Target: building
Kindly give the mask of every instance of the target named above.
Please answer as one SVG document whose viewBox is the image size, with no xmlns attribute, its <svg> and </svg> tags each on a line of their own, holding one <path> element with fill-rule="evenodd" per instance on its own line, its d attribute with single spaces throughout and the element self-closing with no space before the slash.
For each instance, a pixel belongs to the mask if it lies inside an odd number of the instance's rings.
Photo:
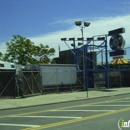
<svg viewBox="0 0 130 130">
<path fill-rule="evenodd" d="M 83 67 L 83 59 L 82 55 L 83 55 L 81 50 L 79 49 L 75 49 L 75 55 L 73 54 L 74 50 L 68 50 L 60 51 L 59 53 L 59 57 L 53 59 L 56 61 L 56 64 L 74 64 L 74 63 L 78 65 L 81 70 Z M 97 57 L 96 52 L 88 52 L 86 56 L 87 60 L 87 68 L 95 68 L 97 64 Z"/>
</svg>

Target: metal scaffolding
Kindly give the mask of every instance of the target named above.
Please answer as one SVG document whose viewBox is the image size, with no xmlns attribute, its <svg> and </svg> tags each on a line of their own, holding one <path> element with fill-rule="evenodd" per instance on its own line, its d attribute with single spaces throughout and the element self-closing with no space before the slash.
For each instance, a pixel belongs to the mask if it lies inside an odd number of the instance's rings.
<svg viewBox="0 0 130 130">
<path fill-rule="evenodd" d="M 85 40 L 81 38 L 78 38 L 76 41 L 75 38 L 69 38 L 69 40 L 65 39 L 67 38 L 63 38 L 60 40 L 64 41 L 64 42 L 68 47 L 74 55 L 74 64 L 76 64 L 78 69 L 83 72 L 84 89 L 87 90 L 88 90 L 88 73 L 89 71 L 93 71 L 104 70 L 105 72 L 106 89 L 107 88 L 109 88 L 109 76 L 108 69 L 109 71 L 108 56 L 108 51 L 107 46 L 108 48 L 107 40 L 108 34 L 105 34 L 101 35 L 97 35 L 90 38 L 88 38 Z M 102 57 L 102 55 L 103 50 L 105 53 L 105 62 L 103 66 L 101 63 L 102 69 L 99 69 L 95 67 L 89 68 L 88 65 L 88 61 L 91 61 L 93 65 L 96 62 L 92 59 L 94 58 L 90 58 L 86 55 L 90 52 L 96 52 L 97 56 L 100 52 Z M 83 67 L 80 67 L 79 65 L 78 58 L 79 56 L 83 57 L 84 61 L 83 63 Z M 77 48 L 76 46 L 76 42 L 79 41 L 84 41 L 84 44 L 80 47 Z M 73 44 L 70 44 L 74 47 L 73 48 L 72 50 L 71 48 L 67 43 L 67 41 L 73 41 Z M 103 61 L 102 62 L 103 64 Z"/>
</svg>

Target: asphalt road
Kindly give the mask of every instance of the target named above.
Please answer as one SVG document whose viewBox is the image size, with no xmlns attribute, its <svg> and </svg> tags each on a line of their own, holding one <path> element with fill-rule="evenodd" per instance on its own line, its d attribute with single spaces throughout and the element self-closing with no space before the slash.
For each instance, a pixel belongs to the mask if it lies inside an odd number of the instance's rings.
<svg viewBox="0 0 130 130">
<path fill-rule="evenodd" d="M 128 122 L 130 119 L 130 96 L 128 93 L 127 95 L 108 97 L 103 98 L 93 99 L 78 101 L 63 103 L 39 106 L 35 107 L 31 107 L 19 109 L 15 109 L 7 110 L 0 111 L 0 130 L 41 130 L 45 129 L 50 130 L 103 130 L 119 130 L 118 126 L 119 124 L 120 129 L 124 130 L 126 129 L 130 129 L 130 123 Z"/>
</svg>

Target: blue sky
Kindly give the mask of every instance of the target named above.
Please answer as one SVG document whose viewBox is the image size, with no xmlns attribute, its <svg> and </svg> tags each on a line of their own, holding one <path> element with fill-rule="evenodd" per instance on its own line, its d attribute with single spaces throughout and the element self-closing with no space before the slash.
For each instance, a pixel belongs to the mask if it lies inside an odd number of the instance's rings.
<svg viewBox="0 0 130 130">
<path fill-rule="evenodd" d="M 128 0 L 101 0 L 0 0 L 0 42 L 1 48 L 0 46 L 0 51 L 4 53 L 6 49 L 5 43 L 11 40 L 12 36 L 18 34 L 27 38 L 30 38 L 33 43 L 37 44 L 42 43 L 46 45 L 47 43 L 50 47 L 54 47 L 56 50 L 56 56 L 58 56 L 57 50 L 58 48 L 58 44 L 60 44 L 61 50 L 68 49 L 64 43 L 59 39 L 62 37 L 80 37 L 81 35 L 80 29 L 74 25 L 75 20 L 90 21 L 91 23 L 90 27 L 84 29 L 84 36 L 88 37 L 100 34 L 107 34 L 109 30 L 112 30 L 116 28 L 125 27 L 126 31 L 123 35 L 126 41 L 126 46 L 130 46 L 129 40 L 130 28 L 130 1 Z"/>
</svg>

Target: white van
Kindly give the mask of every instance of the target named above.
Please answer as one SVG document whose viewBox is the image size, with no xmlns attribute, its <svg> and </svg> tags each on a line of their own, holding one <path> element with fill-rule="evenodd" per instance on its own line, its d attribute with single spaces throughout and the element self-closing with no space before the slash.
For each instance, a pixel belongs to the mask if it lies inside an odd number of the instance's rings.
<svg viewBox="0 0 130 130">
<path fill-rule="evenodd" d="M 0 62 L 0 69 L 15 69 L 15 67 L 14 63 L 7 62 L 1 61 Z"/>
</svg>

